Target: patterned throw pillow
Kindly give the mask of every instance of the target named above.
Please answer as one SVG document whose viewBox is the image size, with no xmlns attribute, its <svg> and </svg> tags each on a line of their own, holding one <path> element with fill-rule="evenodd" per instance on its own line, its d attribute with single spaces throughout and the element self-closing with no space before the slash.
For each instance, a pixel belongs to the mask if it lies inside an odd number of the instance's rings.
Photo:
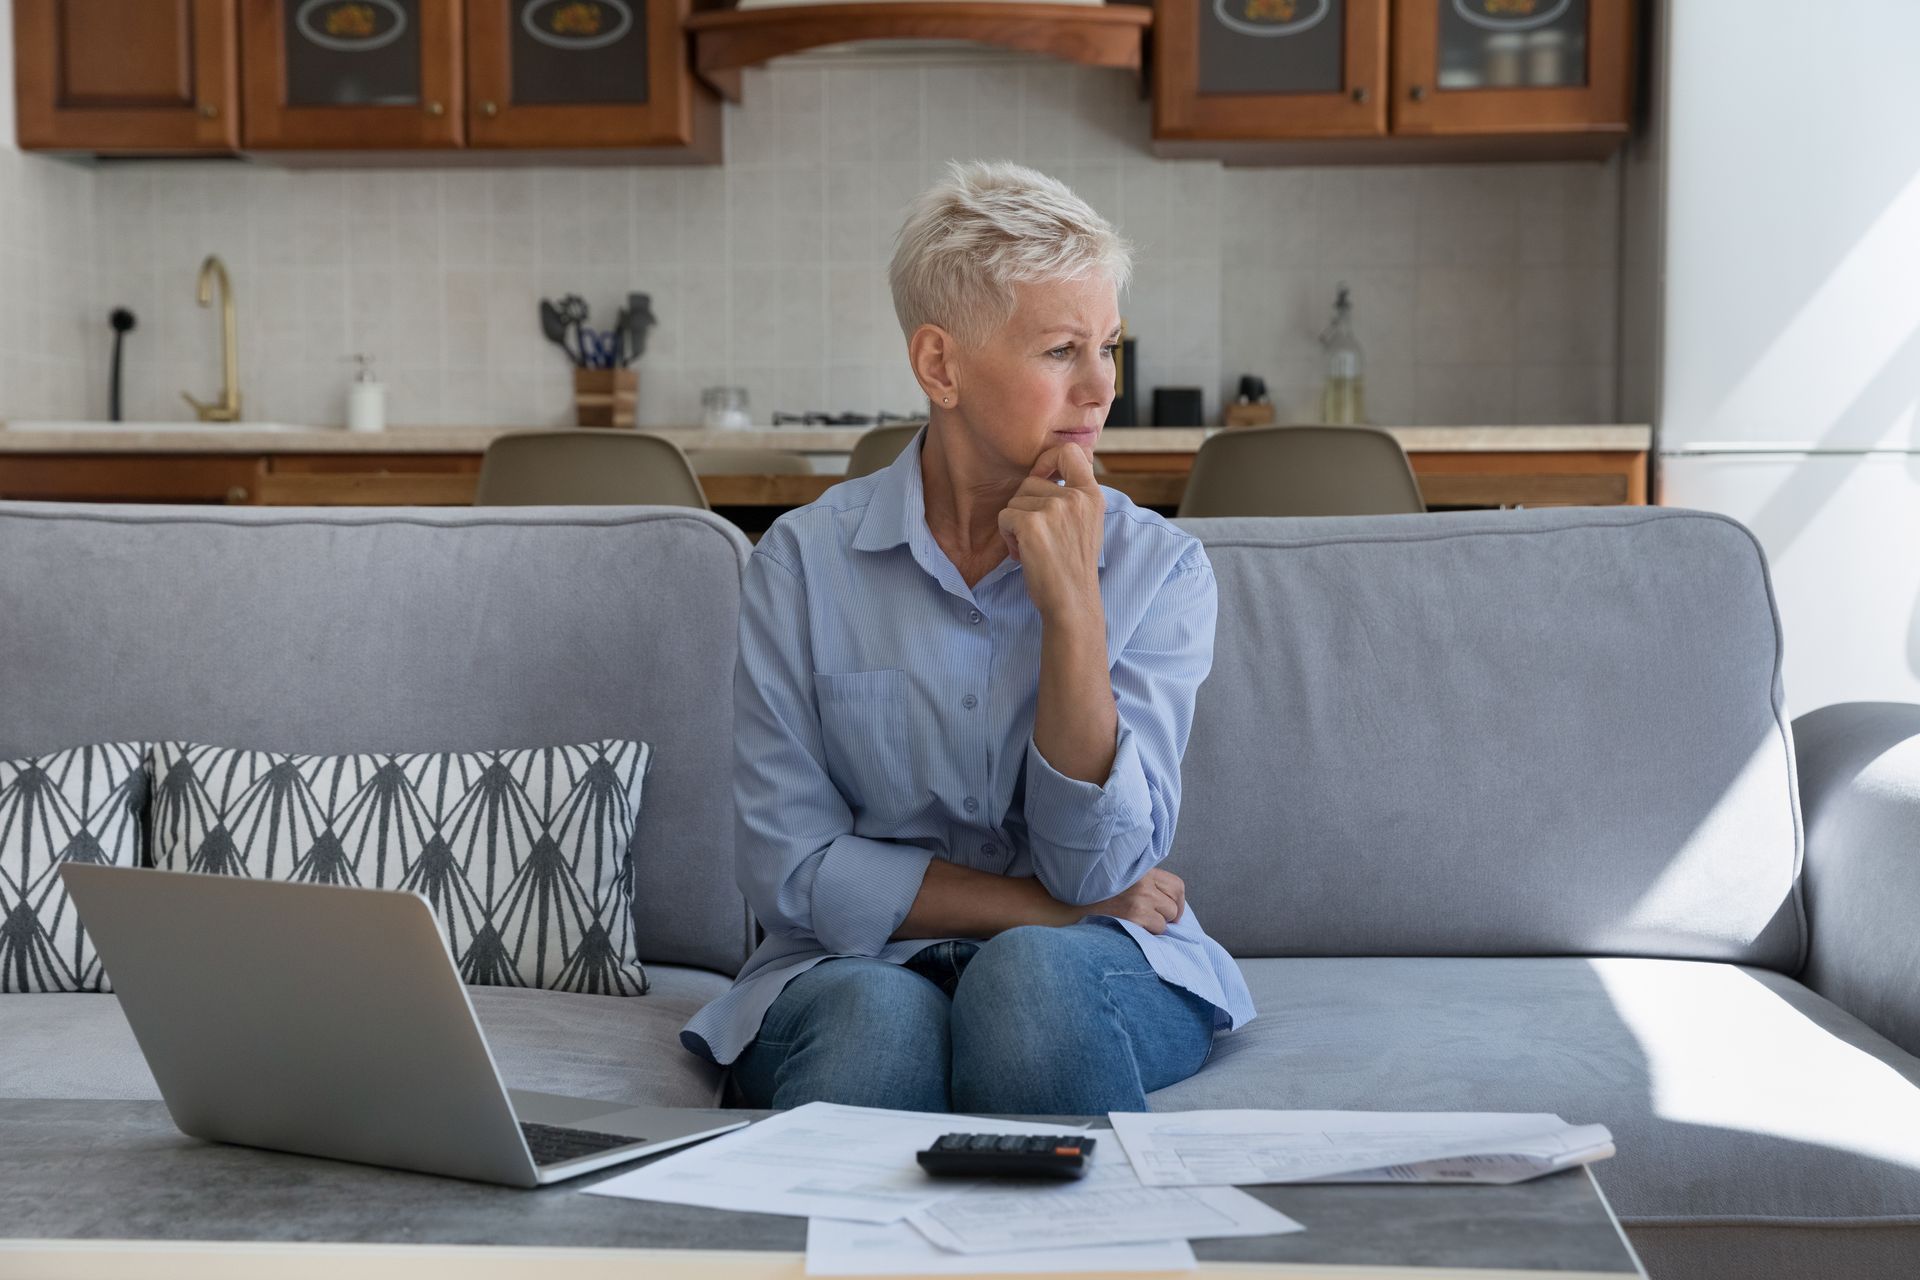
<svg viewBox="0 0 1920 1280">
<path fill-rule="evenodd" d="M 0 763 L 0 992 L 105 992 L 112 987 L 58 875 L 58 864 L 67 861 L 133 866 L 141 864 L 141 823 L 147 798 L 146 745 L 121 743 L 86 746 Z"/>
<path fill-rule="evenodd" d="M 159 869 L 418 891 L 428 899 L 463 979 L 470 985 L 520 986 L 609 995 L 644 995 L 649 981 L 636 955 L 632 906 L 632 840 L 652 751 L 646 742 L 611 740 L 585 745 L 463 754 L 307 756 L 169 743 L 153 747 L 152 856 Z"/>
</svg>

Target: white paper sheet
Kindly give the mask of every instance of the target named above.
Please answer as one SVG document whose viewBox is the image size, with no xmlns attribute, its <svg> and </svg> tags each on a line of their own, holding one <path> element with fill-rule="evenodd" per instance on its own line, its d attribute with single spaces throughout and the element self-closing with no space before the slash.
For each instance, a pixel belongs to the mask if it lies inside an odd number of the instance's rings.
<svg viewBox="0 0 1920 1280">
<path fill-rule="evenodd" d="M 1614 1156 L 1616 1150 L 1610 1139 L 1587 1147 L 1578 1147 L 1553 1155 L 1531 1155 L 1518 1152 L 1454 1156 L 1430 1161 L 1302 1180 L 1321 1183 L 1463 1183 L 1505 1186 Z M 1605 1126 L 1589 1126 L 1593 1129 L 1606 1134 Z"/>
<path fill-rule="evenodd" d="M 1055 1184 L 1003 1180 L 982 1183 L 910 1214 L 908 1222 L 942 1249 L 974 1256 L 1043 1248 L 1076 1248 L 1202 1238 L 1284 1234 L 1304 1229 L 1300 1223 L 1232 1187 L 1152 1188 L 1143 1186 L 1122 1153 L 1103 1143 L 1095 1149 L 1095 1159 L 1084 1179 Z"/>
<path fill-rule="evenodd" d="M 972 1184 L 929 1177 L 914 1156 L 944 1134 L 953 1132 L 1043 1134 L 1076 1131 L 1074 1125 L 1044 1125 L 937 1113 L 892 1111 L 815 1102 L 787 1111 L 583 1190 L 591 1194 L 751 1212 L 890 1223 Z"/>
<path fill-rule="evenodd" d="M 1542 1113 L 1389 1112 L 1240 1110 L 1173 1113 L 1111 1113 L 1110 1120 L 1142 1183 L 1151 1187 L 1251 1185 L 1320 1180 L 1367 1181 L 1422 1181 L 1394 1170 L 1398 1166 L 1419 1166 L 1469 1156 L 1515 1156 L 1543 1163 L 1542 1172 L 1612 1155 L 1611 1135 L 1602 1125 L 1570 1126 L 1558 1116 Z M 1458 1176 L 1431 1180 L 1462 1181 Z"/>
<path fill-rule="evenodd" d="M 813 1218 L 809 1223 L 806 1259 L 807 1275 L 822 1276 L 1032 1274 L 1055 1272 L 1175 1272 L 1193 1270 L 1198 1265 L 1189 1244 L 1179 1241 L 1066 1249 L 1040 1249 L 981 1255 L 958 1254 L 940 1249 L 907 1222 L 879 1225 Z"/>
</svg>

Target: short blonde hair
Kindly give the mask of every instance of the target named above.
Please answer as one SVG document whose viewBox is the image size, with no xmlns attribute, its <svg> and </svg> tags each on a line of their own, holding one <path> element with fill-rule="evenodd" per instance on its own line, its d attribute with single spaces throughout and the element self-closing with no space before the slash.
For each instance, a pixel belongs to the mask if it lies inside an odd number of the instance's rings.
<svg viewBox="0 0 1920 1280">
<path fill-rule="evenodd" d="M 1130 281 L 1132 247 L 1097 213 L 1058 179 L 1008 161 L 949 161 L 947 175 L 914 199 L 896 236 L 888 277 L 898 321 L 907 337 L 928 322 L 952 333 L 965 347 L 978 347 L 1011 318 L 1016 302 L 1013 284 L 1078 279 L 1092 272 L 1105 272 L 1120 292 Z"/>
</svg>

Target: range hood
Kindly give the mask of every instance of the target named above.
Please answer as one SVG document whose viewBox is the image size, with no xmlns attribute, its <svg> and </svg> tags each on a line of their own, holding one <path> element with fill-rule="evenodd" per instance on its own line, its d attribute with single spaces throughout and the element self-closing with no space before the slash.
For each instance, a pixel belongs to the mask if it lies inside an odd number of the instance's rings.
<svg viewBox="0 0 1920 1280">
<path fill-rule="evenodd" d="M 685 22 L 693 43 L 695 70 L 736 102 L 740 68 L 761 65 L 773 58 L 799 56 L 842 63 L 1006 57 L 1009 52 L 1040 55 L 1088 65 L 1141 70 L 1143 40 L 1153 18 L 1150 5 L 1117 0 L 1106 4 L 1075 0 L 1063 3 L 1038 3 L 1033 0 L 839 0 L 833 3 L 800 3 L 795 0 L 750 0 L 738 7 L 694 12 Z"/>
</svg>

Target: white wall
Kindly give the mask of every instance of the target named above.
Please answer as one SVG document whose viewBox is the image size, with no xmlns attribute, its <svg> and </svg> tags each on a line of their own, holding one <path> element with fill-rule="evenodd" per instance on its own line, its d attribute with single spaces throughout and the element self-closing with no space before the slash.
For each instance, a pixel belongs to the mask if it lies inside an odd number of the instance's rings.
<svg viewBox="0 0 1920 1280">
<path fill-rule="evenodd" d="M 1659 421 L 1668 446 L 1694 439 L 1806 443 L 1825 448 L 1920 447 L 1920 138 L 1913 91 L 1920 62 L 1920 7 L 1909 0 L 1864 0 L 1848 7 L 1845 21 L 1812 20 L 1805 6 L 1782 0 L 1689 0 L 1671 5 L 1665 178 L 1666 268 Z"/>
<path fill-rule="evenodd" d="M 108 331 L 104 314 L 92 316 L 87 225 L 91 209 L 92 175 L 83 168 L 19 152 L 15 145 L 11 0 L 0 0 L 0 301 L 0 417 L 80 416 L 87 410 L 89 346 Z"/>
</svg>

